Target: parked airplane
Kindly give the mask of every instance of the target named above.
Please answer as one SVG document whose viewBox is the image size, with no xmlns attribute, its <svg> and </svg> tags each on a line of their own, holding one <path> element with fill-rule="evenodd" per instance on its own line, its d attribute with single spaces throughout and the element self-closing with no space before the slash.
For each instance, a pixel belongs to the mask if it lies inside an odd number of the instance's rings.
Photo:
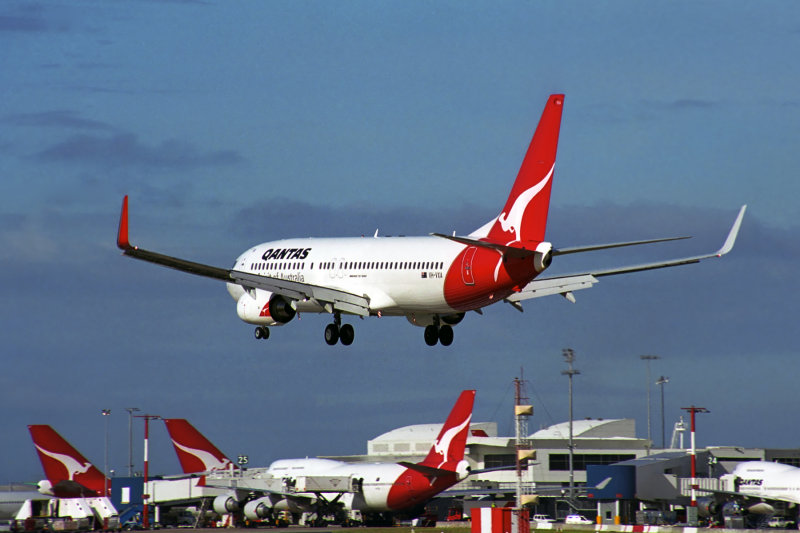
<svg viewBox="0 0 800 533">
<path fill-rule="evenodd" d="M 713 492 L 716 496 L 708 498 L 702 498 L 698 501 L 701 513 L 713 514 L 722 509 L 721 503 L 730 498 L 748 513 L 759 515 L 774 515 L 777 508 L 792 509 L 792 520 L 797 520 L 800 507 L 800 468 L 786 464 L 764 461 L 747 461 L 737 465 L 731 474 L 723 475 L 720 480 L 731 480 L 733 487 L 733 491 L 700 489 L 700 492 Z"/>
<path fill-rule="evenodd" d="M 42 464 L 47 479 L 39 482 L 39 491 L 43 494 L 51 495 L 63 498 L 104 496 L 106 489 L 110 487 L 110 481 L 78 451 L 49 425 L 29 425 L 28 428 Z"/>
<path fill-rule="evenodd" d="M 712 254 L 534 280 L 560 255 L 680 239 L 670 238 L 564 248 L 556 248 L 544 239 L 564 100 L 562 93 L 550 95 L 509 196 L 499 216 L 465 237 L 435 233 L 421 237 L 390 237 L 348 238 L 287 239 L 259 244 L 241 254 L 229 270 L 148 251 L 129 244 L 128 197 L 124 196 L 116 244 L 127 256 L 226 282 L 228 291 L 237 303 L 237 314 L 243 321 L 256 325 L 255 338 L 268 339 L 270 326 L 281 326 L 291 321 L 300 312 L 333 314 L 333 322 L 325 327 L 325 339 L 328 345 L 353 343 L 354 326 L 342 322 L 342 315 L 369 316 L 404 316 L 414 325 L 424 327 L 425 343 L 449 345 L 453 342 L 453 326 L 459 323 L 468 311 L 476 311 L 502 300 L 522 311 L 521 301 L 559 293 L 574 302 L 573 291 L 588 288 L 604 276 L 696 263 L 706 258 L 723 256 L 732 249 L 744 212 L 743 206 L 722 248 Z"/>
<path fill-rule="evenodd" d="M 230 481 L 233 493 L 216 497 L 213 507 L 220 514 L 242 511 L 248 519 L 262 519 L 271 516 L 273 511 L 312 512 L 320 514 L 320 509 L 336 509 L 357 510 L 368 516 L 375 516 L 388 511 L 405 511 L 416 507 L 465 478 L 469 473 L 468 463 L 463 459 L 472 413 L 475 390 L 465 390 L 460 395 L 446 421 L 424 460 L 418 463 L 348 463 L 334 460 L 314 458 L 276 460 L 265 470 L 253 474 L 248 471 L 236 473 L 231 478 L 220 474 L 206 483 L 220 488 Z M 200 455 L 225 456 L 190 424 L 173 423 L 167 424 L 173 441 L 183 443 L 175 447 L 182 464 L 189 464 L 189 459 Z M 328 487 L 319 491 L 309 488 L 311 478 L 337 483 L 341 490 L 334 490 Z M 301 480 L 308 483 L 304 489 L 296 484 Z M 198 463 L 188 468 L 199 468 Z M 205 462 L 204 467 L 213 465 Z"/>
</svg>

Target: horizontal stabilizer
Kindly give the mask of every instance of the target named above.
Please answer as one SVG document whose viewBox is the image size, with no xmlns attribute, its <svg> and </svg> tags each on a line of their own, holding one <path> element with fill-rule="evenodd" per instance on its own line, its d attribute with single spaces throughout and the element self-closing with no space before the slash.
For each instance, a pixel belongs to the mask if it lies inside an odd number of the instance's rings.
<svg viewBox="0 0 800 533">
<path fill-rule="evenodd" d="M 403 461 L 396 463 L 402 466 L 421 473 L 424 475 L 434 477 L 448 475 L 458 475 L 456 471 L 438 468 L 416 463 Z"/>
<path fill-rule="evenodd" d="M 514 247 L 494 242 L 466 237 L 436 233 L 431 233 L 430 235 L 439 237 L 454 241 L 469 246 L 474 246 L 486 248 L 494 250 L 505 256 L 519 258 L 523 258 L 532 256 L 536 253 L 534 249 L 528 249 L 524 247 Z"/>
</svg>

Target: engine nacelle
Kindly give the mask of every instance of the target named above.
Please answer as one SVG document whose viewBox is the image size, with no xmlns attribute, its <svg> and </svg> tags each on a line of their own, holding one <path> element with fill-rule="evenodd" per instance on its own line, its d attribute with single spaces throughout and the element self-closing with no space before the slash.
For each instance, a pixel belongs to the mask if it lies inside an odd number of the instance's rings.
<svg viewBox="0 0 800 533">
<path fill-rule="evenodd" d="M 221 515 L 239 511 L 240 507 L 237 499 L 231 494 L 226 495 L 221 495 L 216 497 L 213 502 L 213 508 L 215 512 Z"/>
<path fill-rule="evenodd" d="M 274 326 L 282 325 L 292 320 L 296 316 L 296 311 L 285 297 L 266 291 L 258 289 L 254 291 L 248 291 L 243 293 L 239 298 L 237 302 L 237 314 L 241 320 L 248 323 L 257 325 Z"/>
<path fill-rule="evenodd" d="M 250 501 L 245 504 L 243 512 L 246 518 L 253 520 L 263 519 L 269 517 L 272 511 L 272 503 L 269 497 L 264 497 L 256 499 Z"/>
<path fill-rule="evenodd" d="M 552 244 L 548 242 L 540 242 L 536 248 L 533 260 L 534 262 L 534 268 L 538 274 L 540 273 L 549 267 L 552 262 Z"/>
<path fill-rule="evenodd" d="M 696 499 L 698 514 L 701 517 L 709 517 L 717 515 L 720 512 L 721 508 L 718 502 L 712 497 L 706 497 Z"/>
<path fill-rule="evenodd" d="M 457 465 L 456 470 L 459 480 L 466 479 L 470 473 L 471 469 L 467 461 L 462 459 Z"/>
<path fill-rule="evenodd" d="M 456 325 L 462 321 L 466 313 L 461 313 L 456 313 L 448 315 L 441 315 L 440 318 L 442 322 L 451 326 Z"/>
</svg>

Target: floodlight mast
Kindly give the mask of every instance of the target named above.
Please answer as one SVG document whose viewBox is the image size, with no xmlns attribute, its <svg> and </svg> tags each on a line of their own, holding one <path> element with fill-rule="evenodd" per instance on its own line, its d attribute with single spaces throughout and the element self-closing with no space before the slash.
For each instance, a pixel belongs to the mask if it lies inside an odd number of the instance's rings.
<svg viewBox="0 0 800 533">
<path fill-rule="evenodd" d="M 570 368 L 561 372 L 562 375 L 567 375 L 569 379 L 569 496 L 570 502 L 574 501 L 574 465 L 573 424 L 573 376 L 581 373 L 579 370 L 573 368 L 573 364 L 575 357 L 574 351 L 570 348 L 566 348 L 562 350 L 562 355 Z"/>
<path fill-rule="evenodd" d="M 133 446 L 133 438 L 132 423 L 133 413 L 141 410 L 135 407 L 129 407 L 125 408 L 129 415 L 129 445 L 128 468 L 128 477 L 133 477 L 133 454 L 132 450 Z"/>
<path fill-rule="evenodd" d="M 654 383 L 660 386 L 661 390 L 661 418 L 662 440 L 662 449 L 666 448 L 665 447 L 665 418 L 664 395 L 664 385 L 669 382 L 669 377 L 662 376 Z"/>
<path fill-rule="evenodd" d="M 640 355 L 640 359 L 646 361 L 647 365 L 647 377 L 646 381 L 647 387 L 647 430 L 648 428 L 647 436 L 648 440 L 647 451 L 649 455 L 652 446 L 651 425 L 651 384 L 650 361 L 660 359 L 660 356 L 656 355 Z"/>
</svg>

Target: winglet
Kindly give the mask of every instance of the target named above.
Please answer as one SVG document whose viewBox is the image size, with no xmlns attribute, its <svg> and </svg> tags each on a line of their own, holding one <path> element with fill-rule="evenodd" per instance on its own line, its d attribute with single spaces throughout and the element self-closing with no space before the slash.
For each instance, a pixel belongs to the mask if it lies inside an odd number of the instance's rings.
<svg viewBox="0 0 800 533">
<path fill-rule="evenodd" d="M 715 254 L 718 258 L 728 253 L 733 249 L 742 221 L 747 205 L 743 205 L 740 210 L 734 223 L 723 245 Z"/>
<path fill-rule="evenodd" d="M 130 244 L 128 234 L 128 197 L 126 194 L 123 199 L 118 230 L 117 245 L 121 250 L 129 250 L 133 248 Z"/>
</svg>

